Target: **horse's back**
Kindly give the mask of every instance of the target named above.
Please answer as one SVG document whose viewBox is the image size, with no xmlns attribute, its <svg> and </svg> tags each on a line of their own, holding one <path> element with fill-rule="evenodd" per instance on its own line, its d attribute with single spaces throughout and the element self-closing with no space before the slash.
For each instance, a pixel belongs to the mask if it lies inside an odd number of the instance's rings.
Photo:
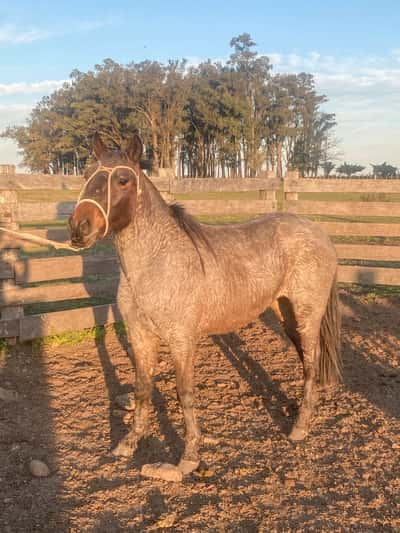
<svg viewBox="0 0 400 533">
<path fill-rule="evenodd" d="M 328 293 L 336 270 L 336 255 L 335 250 L 328 236 L 321 230 L 317 224 L 292 214 L 282 213 L 273 213 L 245 223 L 223 226 L 207 227 L 207 237 L 215 255 L 206 266 L 207 299 L 205 304 L 207 308 L 206 321 L 213 332 L 224 330 L 228 331 L 255 318 L 281 296 L 290 294 L 296 291 L 311 293 L 315 291 L 324 291 Z"/>
<path fill-rule="evenodd" d="M 226 256 L 230 262 L 236 257 L 240 260 L 258 262 L 265 257 L 269 258 L 273 256 L 282 258 L 287 265 L 296 263 L 299 257 L 310 254 L 330 260 L 336 257 L 334 246 L 329 238 L 319 225 L 311 221 L 290 213 L 271 213 L 245 223 L 222 226 L 208 227 L 207 234 L 213 247 L 215 247 L 216 255 L 221 254 L 223 260 Z"/>
</svg>

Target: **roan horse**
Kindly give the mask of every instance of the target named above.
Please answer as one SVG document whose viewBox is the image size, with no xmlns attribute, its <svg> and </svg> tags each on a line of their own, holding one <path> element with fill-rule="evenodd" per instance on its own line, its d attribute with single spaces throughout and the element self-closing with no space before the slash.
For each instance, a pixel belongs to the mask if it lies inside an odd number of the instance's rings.
<svg viewBox="0 0 400 533">
<path fill-rule="evenodd" d="M 303 440 L 308 433 L 313 410 L 317 399 L 316 382 L 326 385 L 338 382 L 341 372 L 340 345 L 340 321 L 336 283 L 337 259 L 334 246 L 318 225 L 291 214 L 275 213 L 241 224 L 213 226 L 198 223 L 178 205 L 168 205 L 151 182 L 141 170 L 142 142 L 136 134 L 130 142 L 126 152 L 108 152 L 97 133 L 94 140 L 94 152 L 98 163 L 89 167 L 85 174 L 87 180 L 81 192 L 80 199 L 69 221 L 72 245 L 79 247 L 89 247 L 111 231 L 113 235 L 121 267 L 121 278 L 118 294 L 118 304 L 127 329 L 136 365 L 135 414 L 133 426 L 112 452 L 117 456 L 130 456 L 147 430 L 153 377 L 157 363 L 159 342 L 169 345 L 176 371 L 177 392 L 183 411 L 186 429 L 184 453 L 178 467 L 185 474 L 198 467 L 200 434 L 193 406 L 193 357 L 197 341 L 203 335 L 227 333 L 254 320 L 269 307 L 273 307 L 289 337 L 293 342 L 302 361 L 304 372 L 304 396 L 296 422 L 289 436 L 294 441 Z"/>
</svg>

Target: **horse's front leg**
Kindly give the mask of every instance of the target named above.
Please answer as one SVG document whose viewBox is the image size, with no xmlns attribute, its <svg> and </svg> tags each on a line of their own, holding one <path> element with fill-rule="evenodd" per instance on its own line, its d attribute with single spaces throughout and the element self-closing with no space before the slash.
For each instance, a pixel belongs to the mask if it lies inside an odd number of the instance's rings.
<svg viewBox="0 0 400 533">
<path fill-rule="evenodd" d="M 159 340 L 155 335 L 148 331 L 142 330 L 137 324 L 133 328 L 128 326 L 128 335 L 133 352 L 135 363 L 136 376 L 135 393 L 135 415 L 133 425 L 129 432 L 119 443 L 111 453 L 116 456 L 130 457 L 136 449 L 139 441 L 147 432 L 148 428 L 148 421 L 151 402 L 151 396 L 153 385 L 153 378 L 157 363 L 158 357 Z"/>
<path fill-rule="evenodd" d="M 173 342 L 170 347 L 174 362 L 176 374 L 177 393 L 183 412 L 186 430 L 185 435 L 185 446 L 184 453 L 179 463 L 178 467 L 183 474 L 187 474 L 196 469 L 199 464 L 199 446 L 201 436 L 194 409 L 194 370 L 193 357 L 194 343 L 184 342 Z"/>
</svg>

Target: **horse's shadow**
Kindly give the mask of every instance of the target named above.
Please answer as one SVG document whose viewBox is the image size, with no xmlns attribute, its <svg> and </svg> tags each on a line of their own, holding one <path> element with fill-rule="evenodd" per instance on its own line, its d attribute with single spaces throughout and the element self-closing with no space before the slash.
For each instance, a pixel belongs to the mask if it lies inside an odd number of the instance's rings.
<svg viewBox="0 0 400 533">
<path fill-rule="evenodd" d="M 265 370 L 249 353 L 245 348 L 245 344 L 237 333 L 228 333 L 230 334 L 213 336 L 213 340 L 227 359 L 247 383 L 252 394 L 262 399 L 262 404 L 268 411 L 273 421 L 283 434 L 287 435 L 293 422 L 284 414 L 295 410 L 293 400 L 290 400 L 281 389 L 276 381 L 272 380 Z"/>
</svg>

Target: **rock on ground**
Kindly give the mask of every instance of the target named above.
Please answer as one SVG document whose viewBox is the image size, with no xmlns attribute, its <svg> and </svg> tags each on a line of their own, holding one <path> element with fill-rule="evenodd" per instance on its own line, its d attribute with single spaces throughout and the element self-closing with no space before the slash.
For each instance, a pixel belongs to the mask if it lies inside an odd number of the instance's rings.
<svg viewBox="0 0 400 533">
<path fill-rule="evenodd" d="M 36 477 L 45 477 L 49 476 L 50 472 L 49 468 L 48 467 L 43 461 L 37 460 L 31 460 L 29 464 L 29 468 L 32 475 Z"/>
</svg>

